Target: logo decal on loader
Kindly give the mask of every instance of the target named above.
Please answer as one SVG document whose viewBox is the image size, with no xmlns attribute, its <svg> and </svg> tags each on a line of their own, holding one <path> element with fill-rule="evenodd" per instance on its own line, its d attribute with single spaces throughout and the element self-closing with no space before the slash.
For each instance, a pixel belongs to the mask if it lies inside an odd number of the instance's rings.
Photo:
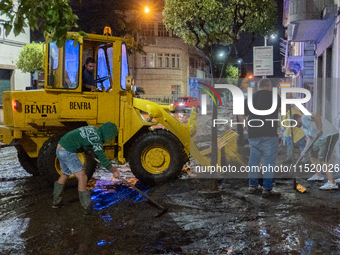
<svg viewBox="0 0 340 255">
<path fill-rule="evenodd" d="M 57 113 L 55 105 L 37 105 L 31 104 L 33 105 L 25 105 L 25 113 L 38 114 L 55 114 Z"/>
<path fill-rule="evenodd" d="M 70 109 L 81 110 L 91 110 L 91 107 L 90 102 L 70 102 Z"/>
</svg>

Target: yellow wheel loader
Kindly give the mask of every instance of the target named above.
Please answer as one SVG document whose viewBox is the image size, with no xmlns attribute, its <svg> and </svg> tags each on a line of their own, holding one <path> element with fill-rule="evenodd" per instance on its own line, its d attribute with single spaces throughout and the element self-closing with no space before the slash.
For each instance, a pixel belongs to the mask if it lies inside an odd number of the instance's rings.
<svg viewBox="0 0 340 255">
<path fill-rule="evenodd" d="M 21 91 L 3 91 L 4 126 L 0 126 L 0 141 L 3 146 L 15 146 L 18 152 L 18 158 L 23 168 L 28 172 L 34 175 L 44 175 L 51 184 L 57 179 L 61 173 L 60 165 L 56 155 L 56 147 L 60 138 L 67 132 L 79 127 L 89 125 L 98 126 L 109 121 L 117 125 L 119 133 L 117 137 L 104 145 L 105 152 L 109 160 L 117 160 L 121 164 L 128 162 L 134 175 L 142 181 L 151 184 L 161 183 L 177 177 L 180 173 L 183 166 L 188 160 L 191 146 L 196 148 L 193 156 L 204 164 L 209 164 L 209 160 L 200 154 L 194 144 L 190 145 L 190 124 L 186 125 L 182 124 L 169 113 L 170 106 L 159 105 L 150 101 L 134 98 L 135 89 L 129 71 L 127 49 L 124 39 L 110 36 L 89 34 L 84 38 L 75 33 L 69 33 L 69 36 L 77 37 L 77 41 L 72 39 L 66 41 L 64 47 L 58 48 L 55 43 L 46 44 L 45 61 L 45 80 L 44 89 Z M 82 84 L 83 71 L 85 62 L 88 57 L 95 58 L 96 64 L 93 77 L 97 77 L 98 89 L 94 91 L 83 91 Z M 96 167 L 96 163 L 90 154 L 83 153 L 78 155 L 84 164 L 88 177 L 91 177 Z M 159 123 L 163 125 L 165 129 L 153 129 Z"/>
</svg>

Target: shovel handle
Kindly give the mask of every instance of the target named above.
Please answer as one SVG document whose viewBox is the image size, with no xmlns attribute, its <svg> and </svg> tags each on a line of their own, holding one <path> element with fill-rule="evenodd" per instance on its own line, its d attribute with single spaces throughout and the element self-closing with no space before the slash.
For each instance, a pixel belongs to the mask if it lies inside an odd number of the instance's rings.
<svg viewBox="0 0 340 255">
<path fill-rule="evenodd" d="M 305 154 L 302 156 L 300 156 L 300 157 L 295 164 L 295 166 L 300 163 L 300 162 L 305 155 L 311 150 L 314 144 L 319 137 L 320 136 L 316 136 L 312 141 L 310 145 L 308 147 Z"/>
<path fill-rule="evenodd" d="M 316 136 L 312 141 L 310 145 L 308 147 L 305 154 L 302 156 L 300 156 L 300 157 L 297 161 L 294 166 L 297 166 L 303 158 L 304 156 L 305 155 L 308 153 L 313 146 L 316 141 L 319 137 L 320 136 Z M 297 189 L 297 185 L 295 171 L 293 171 L 293 189 L 297 190 L 295 189 Z"/>
<path fill-rule="evenodd" d="M 153 199 L 137 188 L 136 189 L 135 185 L 130 183 L 125 179 L 121 177 L 121 179 L 123 183 L 137 191 L 139 193 L 150 202 L 158 208 L 162 210 L 165 210 L 166 208 L 162 206 Z"/>
</svg>

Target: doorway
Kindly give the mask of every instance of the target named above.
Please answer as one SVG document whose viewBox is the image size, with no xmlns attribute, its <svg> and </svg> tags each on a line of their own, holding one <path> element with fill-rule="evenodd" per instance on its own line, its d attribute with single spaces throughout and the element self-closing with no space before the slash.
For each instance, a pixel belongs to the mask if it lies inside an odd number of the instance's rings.
<svg viewBox="0 0 340 255">
<path fill-rule="evenodd" d="M 2 92 L 5 91 L 11 90 L 11 81 L 13 70 L 7 69 L 0 69 L 0 101 L 0 105 L 2 105 L 3 104 L 2 99 Z"/>
</svg>

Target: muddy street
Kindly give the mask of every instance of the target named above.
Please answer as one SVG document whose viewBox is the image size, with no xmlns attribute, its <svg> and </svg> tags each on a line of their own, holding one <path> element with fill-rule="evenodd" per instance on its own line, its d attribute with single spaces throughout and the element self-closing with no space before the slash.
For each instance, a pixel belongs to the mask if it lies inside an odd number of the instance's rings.
<svg viewBox="0 0 340 255">
<path fill-rule="evenodd" d="M 304 194 L 297 193 L 292 187 L 292 179 L 276 179 L 274 187 L 283 194 L 278 198 L 263 199 L 260 193 L 248 194 L 248 178 L 230 179 L 222 176 L 217 180 L 218 191 L 212 192 L 210 179 L 198 178 L 193 171 L 197 162 L 193 161 L 183 169 L 182 175 L 177 179 L 155 187 L 149 187 L 141 184 L 132 174 L 128 165 L 120 166 L 119 170 L 124 178 L 161 204 L 169 209 L 162 217 L 154 218 L 161 211 L 151 205 L 138 193 L 132 189 L 115 181 L 110 173 L 101 166 L 97 166 L 96 172 L 87 185 L 90 190 L 94 213 L 92 217 L 83 218 L 76 187 L 68 187 L 65 191 L 65 207 L 58 209 L 51 208 L 53 188 L 43 177 L 34 177 L 21 168 L 15 147 L 7 147 L 0 150 L 0 254 L 340 254 L 340 226 L 339 209 L 340 195 L 339 191 L 319 191 L 322 182 L 307 183 L 305 176 L 299 176 L 298 182 L 307 188 L 308 193 Z M 210 132 L 209 125 L 211 117 L 212 116 L 200 116 L 196 139 L 199 149 L 209 147 Z M 281 164 L 285 157 L 286 146 L 280 146 L 277 164 Z M 183 123 L 188 123 L 189 114 L 180 113 L 175 116 Z M 227 115 L 226 111 L 221 111 L 221 115 Z M 340 174 L 333 174 L 337 179 Z"/>
<path fill-rule="evenodd" d="M 76 188 L 68 188 L 65 193 L 66 205 L 63 209 L 51 209 L 52 189 L 46 181 L 40 177 L 33 177 L 20 167 L 14 148 L 5 148 L 0 151 L 0 254 L 7 254 L 284 254 L 339 254 L 340 246 L 339 191 L 323 191 L 317 190 L 321 183 L 302 183 L 309 189 L 307 194 L 298 194 L 292 189 L 291 180 L 276 180 L 276 188 L 282 192 L 281 198 L 264 199 L 258 194 L 247 194 L 247 179 L 222 179 L 218 181 L 219 192 L 213 193 L 209 189 L 210 180 L 192 178 L 184 172 L 181 178 L 154 188 L 150 188 L 136 183 L 139 188 L 158 201 L 169 208 L 169 212 L 159 218 L 152 217 L 160 211 L 152 206 L 136 192 L 111 180 L 110 174 L 99 168 L 89 184 L 92 191 L 92 201 L 95 211 L 91 218 L 83 218 Z M 124 166 L 120 168 L 123 175 L 132 183 L 136 182 L 128 167 Z"/>
</svg>

